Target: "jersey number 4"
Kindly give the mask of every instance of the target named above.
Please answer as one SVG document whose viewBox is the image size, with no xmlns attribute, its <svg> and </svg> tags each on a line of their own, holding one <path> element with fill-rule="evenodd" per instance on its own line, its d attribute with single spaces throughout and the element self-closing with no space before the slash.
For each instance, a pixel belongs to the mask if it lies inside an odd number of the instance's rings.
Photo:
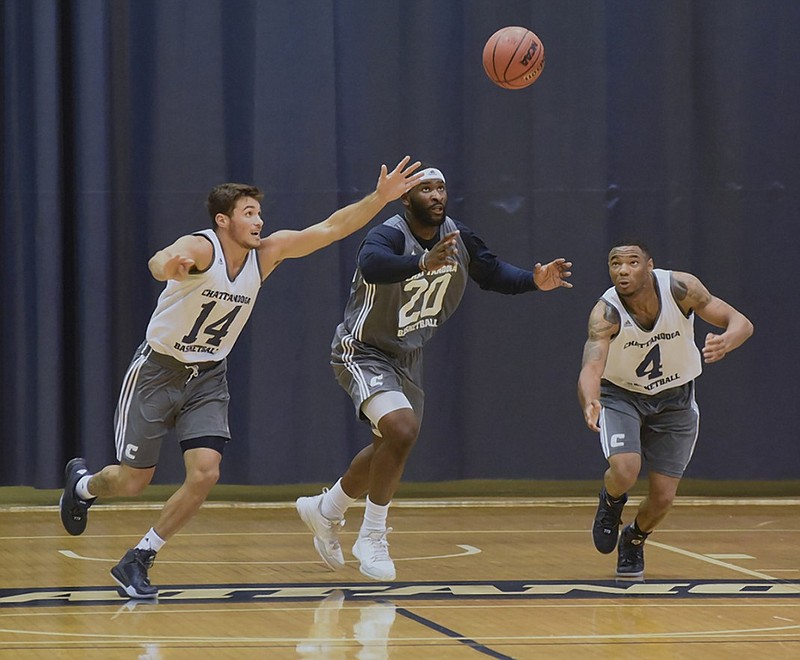
<svg viewBox="0 0 800 660">
<path fill-rule="evenodd" d="M 221 318 L 206 325 L 203 329 L 202 332 L 210 337 L 206 342 L 207 344 L 218 347 L 223 339 L 228 333 L 231 324 L 239 312 L 242 306 L 238 305 Z M 193 327 L 187 335 L 182 338 L 182 341 L 187 344 L 192 344 L 197 340 L 202 326 L 207 320 L 213 309 L 217 305 L 216 301 L 211 301 L 201 306 L 201 311 L 194 323 Z"/>
<path fill-rule="evenodd" d="M 637 376 L 642 377 L 647 376 L 650 381 L 663 375 L 663 373 L 660 350 L 660 346 L 657 342 L 653 347 L 646 355 L 642 361 L 637 367 L 635 371 Z"/>
</svg>

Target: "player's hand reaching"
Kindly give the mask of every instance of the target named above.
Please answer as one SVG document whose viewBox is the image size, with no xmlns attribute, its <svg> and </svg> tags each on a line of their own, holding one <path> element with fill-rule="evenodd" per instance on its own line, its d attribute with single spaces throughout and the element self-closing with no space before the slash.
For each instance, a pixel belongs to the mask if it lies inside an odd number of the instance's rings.
<svg viewBox="0 0 800 660">
<path fill-rule="evenodd" d="M 426 272 L 436 270 L 447 264 L 456 264 L 458 252 L 457 239 L 460 231 L 454 231 L 447 234 L 430 250 L 424 253 L 420 259 L 420 269 Z"/>
<path fill-rule="evenodd" d="M 533 276 L 534 282 L 539 290 L 546 291 L 561 287 L 572 288 L 573 285 L 565 279 L 572 275 L 570 269 L 573 263 L 567 261 L 563 258 L 558 258 L 543 266 L 541 263 L 535 263 Z"/>
<path fill-rule="evenodd" d="M 163 263 L 163 272 L 165 279 L 170 279 L 178 281 L 184 280 L 188 275 L 190 270 L 195 263 L 193 259 L 177 254 L 176 254 Z"/>
<path fill-rule="evenodd" d="M 416 186 L 423 175 L 421 172 L 413 173 L 422 165 L 418 160 L 409 166 L 410 156 L 405 156 L 390 173 L 385 164 L 381 166 L 381 170 L 376 188 L 376 192 L 384 204 L 395 200 Z"/>
</svg>

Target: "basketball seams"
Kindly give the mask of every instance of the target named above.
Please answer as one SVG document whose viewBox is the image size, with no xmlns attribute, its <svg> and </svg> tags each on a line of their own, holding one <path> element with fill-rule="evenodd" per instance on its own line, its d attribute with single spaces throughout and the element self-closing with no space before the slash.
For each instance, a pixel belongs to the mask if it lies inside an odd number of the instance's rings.
<svg viewBox="0 0 800 660">
<path fill-rule="evenodd" d="M 485 44 L 483 54 L 483 67 L 488 77 L 496 84 L 505 89 L 517 90 L 529 86 L 537 80 L 543 69 L 545 61 L 544 44 L 532 30 L 521 26 L 508 26 L 495 32 Z M 528 64 L 523 63 L 532 47 L 534 51 Z M 519 57 L 525 50 L 525 57 Z"/>
<path fill-rule="evenodd" d="M 516 59 L 520 50 L 520 48 L 527 38 L 530 33 L 530 30 L 524 32 L 522 36 L 517 43 L 514 50 L 505 67 L 502 79 L 504 83 L 509 84 L 521 77 L 520 75 L 510 79 L 508 77 L 508 72 L 511 66 L 516 63 Z"/>
</svg>

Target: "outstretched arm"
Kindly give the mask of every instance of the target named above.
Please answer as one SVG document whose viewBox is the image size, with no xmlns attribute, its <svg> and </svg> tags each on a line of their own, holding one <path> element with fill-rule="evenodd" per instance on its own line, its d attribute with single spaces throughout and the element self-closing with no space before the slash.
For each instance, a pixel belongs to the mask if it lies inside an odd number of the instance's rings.
<svg viewBox="0 0 800 660">
<path fill-rule="evenodd" d="M 617 310 L 603 300 L 599 300 L 595 305 L 590 315 L 588 329 L 588 338 L 584 347 L 581 370 L 578 382 L 578 396 L 587 427 L 596 432 L 600 431 L 598 424 L 601 409 L 600 400 L 600 384 L 602 375 L 605 369 L 611 339 L 619 330 L 620 319 Z"/>
<path fill-rule="evenodd" d="M 419 181 L 421 174 L 415 172 L 422 163 L 418 162 L 408 165 L 410 157 L 406 155 L 391 172 L 383 164 L 375 190 L 361 200 L 336 211 L 325 220 L 301 230 L 279 230 L 262 240 L 258 249 L 264 278 L 284 259 L 303 257 L 329 245 L 351 234 L 364 226 L 388 203 L 395 200 L 415 186 Z"/>
<path fill-rule="evenodd" d="M 673 272 L 671 288 L 674 296 L 685 313 L 693 311 L 706 322 L 724 330 L 721 334 L 707 333 L 702 351 L 704 362 L 711 363 L 719 361 L 728 353 L 742 345 L 753 334 L 753 325 L 748 318 L 725 301 L 712 295 L 696 276 L 682 272 Z"/>
<path fill-rule="evenodd" d="M 187 277 L 193 266 L 199 271 L 206 270 L 213 256 L 213 247 L 210 241 L 202 236 L 194 235 L 186 235 L 179 238 L 172 244 L 155 253 L 148 262 L 148 266 L 154 278 L 159 281 L 173 280 L 180 281 Z"/>
</svg>

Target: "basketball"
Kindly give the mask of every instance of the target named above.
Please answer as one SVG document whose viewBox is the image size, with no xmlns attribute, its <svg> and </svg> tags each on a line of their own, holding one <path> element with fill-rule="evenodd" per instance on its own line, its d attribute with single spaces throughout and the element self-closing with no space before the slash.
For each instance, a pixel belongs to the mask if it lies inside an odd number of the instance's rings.
<svg viewBox="0 0 800 660">
<path fill-rule="evenodd" d="M 545 62 L 543 43 L 536 34 L 526 28 L 517 26 L 507 26 L 496 31 L 487 41 L 483 50 L 483 66 L 487 75 L 495 84 L 506 89 L 521 89 L 529 86 L 537 80 L 543 69 Z"/>
</svg>

